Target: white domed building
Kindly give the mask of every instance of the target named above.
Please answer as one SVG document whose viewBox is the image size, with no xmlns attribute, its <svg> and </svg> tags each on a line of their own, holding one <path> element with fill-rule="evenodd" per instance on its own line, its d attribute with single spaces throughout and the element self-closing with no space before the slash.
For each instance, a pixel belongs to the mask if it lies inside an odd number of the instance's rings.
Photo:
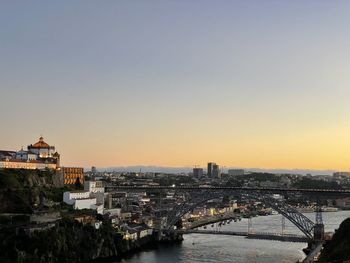
<svg viewBox="0 0 350 263">
<path fill-rule="evenodd" d="M 11 156 L 12 157 L 6 156 L 0 156 L 0 168 L 26 169 L 58 169 L 60 166 L 60 157 L 59 153 L 55 151 L 55 147 L 50 145 L 45 142 L 43 137 L 40 137 L 38 142 L 35 143 L 28 146 L 26 151 L 22 149 Z"/>
<path fill-rule="evenodd" d="M 32 145 L 27 146 L 28 152 L 30 152 L 37 155 L 40 158 L 52 158 L 55 153 L 55 147 L 49 145 L 45 142 L 43 137 L 40 137 L 38 142 Z"/>
</svg>

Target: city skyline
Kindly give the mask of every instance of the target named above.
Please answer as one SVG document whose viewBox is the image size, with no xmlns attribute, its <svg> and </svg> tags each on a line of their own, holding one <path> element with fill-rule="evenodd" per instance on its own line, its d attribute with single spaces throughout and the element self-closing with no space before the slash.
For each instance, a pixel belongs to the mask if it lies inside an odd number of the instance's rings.
<svg viewBox="0 0 350 263">
<path fill-rule="evenodd" d="M 43 135 L 49 144 L 55 145 L 62 156 L 62 163 L 66 165 L 108 167 L 142 165 L 180 167 L 191 167 L 196 164 L 204 168 L 209 160 L 227 167 L 254 167 L 270 169 L 315 169 L 350 170 L 350 109 L 347 105 L 350 94 L 350 78 L 347 73 L 350 63 L 348 48 L 350 41 L 348 32 L 350 3 L 343 1 L 336 2 L 314 1 L 305 2 L 275 1 L 223 2 L 219 5 L 210 1 L 166 1 L 93 3 L 55 3 L 4 1 L 0 10 L 0 29 L 2 33 L 0 73 L 0 109 L 3 115 L 0 149 L 17 150 Z"/>
</svg>

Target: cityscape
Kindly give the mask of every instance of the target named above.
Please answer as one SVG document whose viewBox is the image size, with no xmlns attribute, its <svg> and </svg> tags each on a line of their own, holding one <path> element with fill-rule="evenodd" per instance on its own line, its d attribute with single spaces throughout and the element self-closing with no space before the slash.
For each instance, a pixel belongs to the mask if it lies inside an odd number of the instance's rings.
<svg viewBox="0 0 350 263">
<path fill-rule="evenodd" d="M 328 175 L 276 174 L 264 172 L 254 172 L 241 169 L 228 169 L 225 173 L 216 162 L 208 162 L 206 168 L 195 166 L 191 172 L 178 174 L 154 172 L 143 172 L 103 171 L 94 166 L 86 170 L 82 167 L 64 167 L 60 161 L 61 155 L 41 136 L 36 143 L 28 145 L 26 150 L 0 150 L 0 168 L 2 191 L 1 220 L 7 231 L 15 230 L 15 236 L 7 236 L 5 260 L 23 261 L 42 260 L 46 262 L 54 261 L 62 256 L 73 261 L 88 261 L 102 259 L 107 262 L 115 262 L 142 250 L 156 245 L 183 242 L 188 235 L 219 235 L 249 238 L 253 240 L 259 240 L 306 244 L 303 249 L 305 256 L 302 262 L 318 262 L 323 243 L 332 240 L 334 233 L 331 229 L 334 223 L 323 222 L 323 214 L 331 214 L 331 220 L 346 219 L 350 206 L 350 172 L 341 171 Z M 75 238 L 66 245 L 78 247 L 75 255 L 65 251 L 52 251 L 48 248 L 32 255 L 28 247 L 19 255 L 10 247 L 12 242 L 20 242 L 19 247 L 25 247 L 19 239 L 24 235 L 39 242 L 40 232 L 51 237 L 50 243 L 55 244 L 71 231 L 87 237 L 84 241 Z M 265 231 L 259 230 L 260 218 L 272 218 L 281 217 L 282 221 L 269 226 Z M 89 252 L 85 250 L 84 246 L 90 246 Z M 63 230 L 63 234 L 51 234 Z"/>
<path fill-rule="evenodd" d="M 0 30 L 2 34 L 0 46 L 0 109 L 2 113 L 0 148 L 0 262 L 9 263 L 103 262 L 112 263 L 184 263 L 203 262 L 268 263 L 272 262 L 299 263 L 350 263 L 350 129 L 348 100 L 350 96 L 348 37 L 350 3 L 346 1 L 194 1 L 69 1 L 51 2 L 6 0 L 0 4 Z"/>
</svg>

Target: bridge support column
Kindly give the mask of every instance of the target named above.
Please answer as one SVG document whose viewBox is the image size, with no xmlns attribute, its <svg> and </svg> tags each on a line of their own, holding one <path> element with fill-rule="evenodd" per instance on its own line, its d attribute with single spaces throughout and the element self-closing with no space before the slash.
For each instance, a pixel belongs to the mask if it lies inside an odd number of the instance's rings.
<svg viewBox="0 0 350 263">
<path fill-rule="evenodd" d="M 252 233 L 252 219 L 250 216 L 248 219 L 248 234 Z"/>
<path fill-rule="evenodd" d="M 285 218 L 282 214 L 281 218 L 282 216 L 282 231 L 281 234 L 283 238 L 285 231 Z"/>
<path fill-rule="evenodd" d="M 324 224 L 316 224 L 314 228 L 314 239 L 316 242 L 320 242 L 324 240 Z"/>
<path fill-rule="evenodd" d="M 319 204 L 316 209 L 316 223 L 314 229 L 314 241 L 319 242 L 323 241 L 324 239 L 324 226 L 322 216 L 322 210 Z"/>
</svg>

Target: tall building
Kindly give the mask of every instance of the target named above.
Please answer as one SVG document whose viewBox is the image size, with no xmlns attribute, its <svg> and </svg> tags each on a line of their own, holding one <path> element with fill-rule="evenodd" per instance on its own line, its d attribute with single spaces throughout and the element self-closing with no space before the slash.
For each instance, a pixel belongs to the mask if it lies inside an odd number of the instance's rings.
<svg viewBox="0 0 350 263">
<path fill-rule="evenodd" d="M 219 165 L 217 165 L 217 164 L 213 162 L 209 162 L 207 166 L 207 176 L 210 178 L 216 178 L 220 177 L 220 172 Z"/>
<path fill-rule="evenodd" d="M 203 176 L 203 168 L 193 168 L 193 175 L 195 178 L 199 178 Z"/>
<path fill-rule="evenodd" d="M 216 165 L 215 163 L 211 162 L 210 161 L 207 165 L 207 176 L 211 178 L 212 176 L 213 166 Z"/>
<path fill-rule="evenodd" d="M 212 173 L 211 171 L 212 175 L 212 178 L 219 178 L 220 176 L 220 172 L 219 165 L 215 164 L 214 164 L 212 168 Z"/>
<path fill-rule="evenodd" d="M 97 172 L 97 170 L 95 166 L 92 166 L 91 168 L 91 172 L 94 176 Z"/>
</svg>

